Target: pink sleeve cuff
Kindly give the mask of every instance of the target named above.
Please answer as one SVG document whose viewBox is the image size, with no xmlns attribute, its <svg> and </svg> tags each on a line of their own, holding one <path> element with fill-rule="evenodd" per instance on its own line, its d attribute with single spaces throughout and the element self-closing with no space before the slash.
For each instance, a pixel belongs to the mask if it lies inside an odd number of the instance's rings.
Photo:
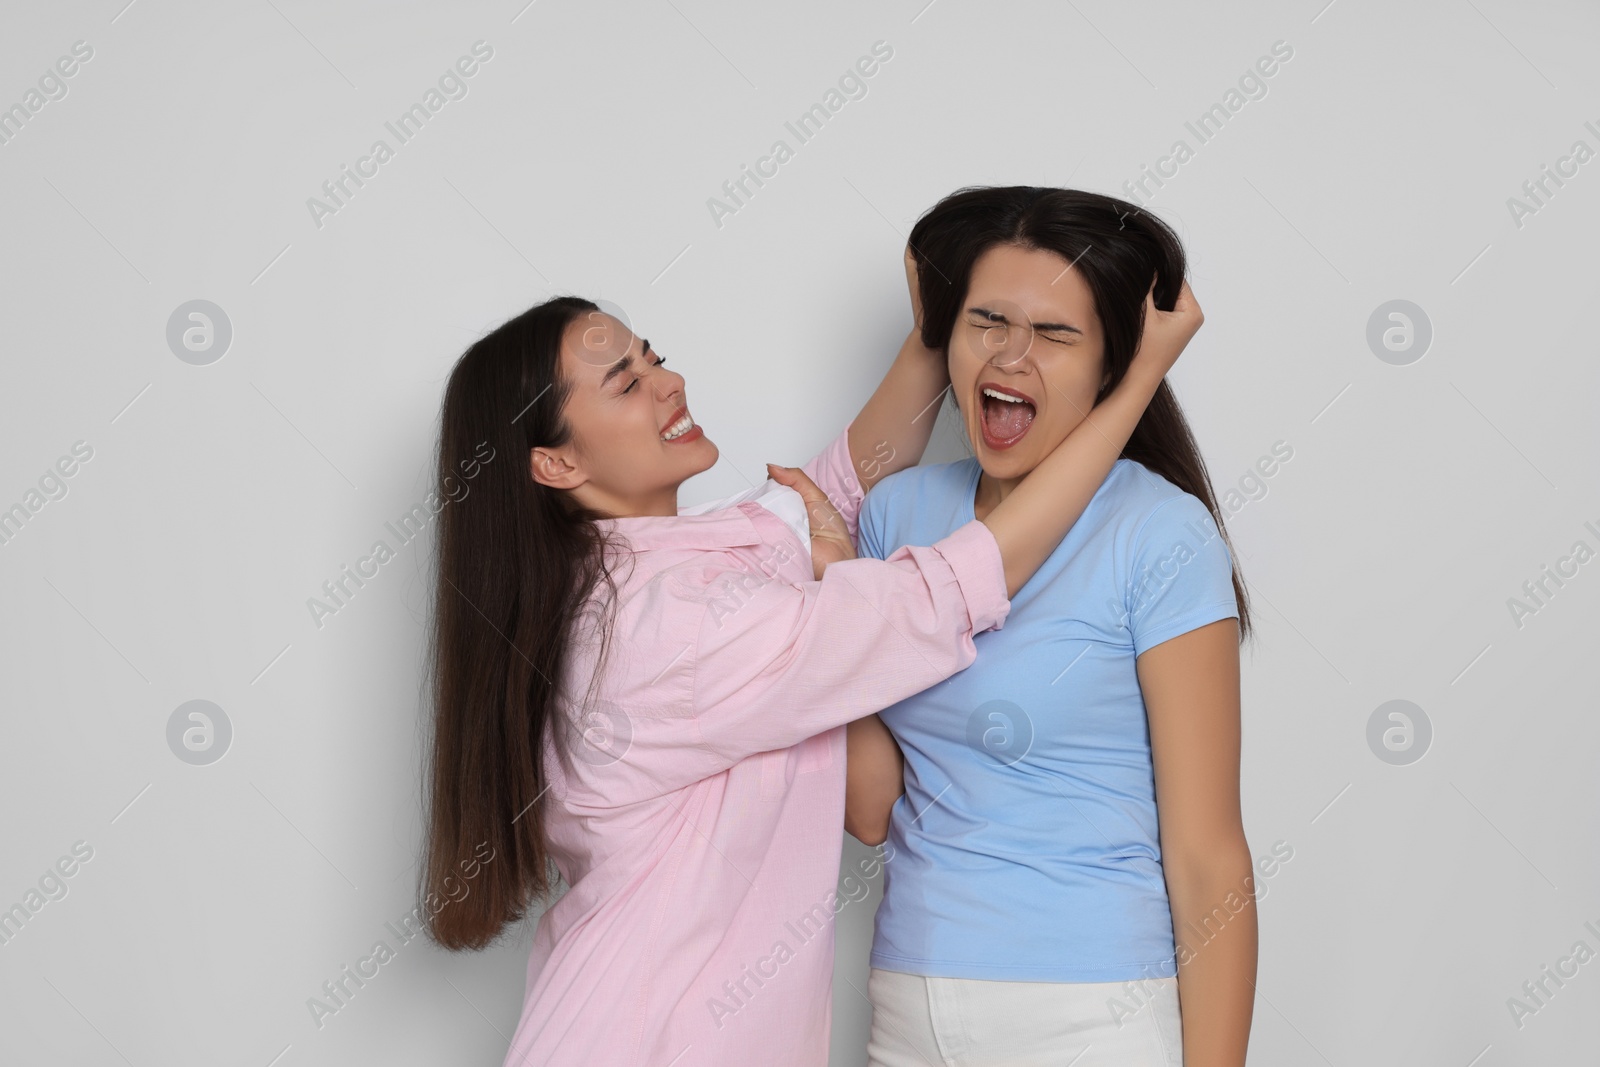
<svg viewBox="0 0 1600 1067">
<path fill-rule="evenodd" d="M 848 424 L 828 445 L 801 468 L 824 493 L 840 514 L 852 543 L 857 543 L 859 514 L 865 494 L 858 477 L 849 447 Z"/>
<path fill-rule="evenodd" d="M 960 527 L 936 543 L 935 547 L 951 567 L 967 605 L 973 633 L 1002 628 L 1011 606 L 1007 591 L 1003 562 L 997 542 L 991 530 L 982 521 L 974 519 Z"/>
</svg>

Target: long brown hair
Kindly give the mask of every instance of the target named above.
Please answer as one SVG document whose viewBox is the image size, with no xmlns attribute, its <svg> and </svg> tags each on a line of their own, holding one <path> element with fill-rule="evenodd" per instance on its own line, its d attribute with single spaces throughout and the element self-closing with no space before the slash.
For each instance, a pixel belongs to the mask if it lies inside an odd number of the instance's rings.
<svg viewBox="0 0 1600 1067">
<path fill-rule="evenodd" d="M 577 316 L 599 308 L 581 297 L 561 296 L 535 306 L 476 341 L 457 361 L 443 395 L 437 465 L 440 499 L 451 498 L 437 520 L 435 591 L 429 642 L 432 736 L 427 746 L 428 808 L 420 890 L 427 904 L 427 928 L 434 941 L 449 949 L 482 948 L 554 887 L 542 818 L 548 785 L 542 758 L 548 735 L 565 720 L 555 713 L 566 655 L 600 581 L 616 592 L 596 514 L 577 506 L 568 493 L 535 482 L 528 467 L 531 448 L 566 446 L 573 436 L 561 414 L 572 385 L 559 374 L 562 333 Z M 452 486 L 465 480 L 470 488 L 459 500 Z M 602 653 L 609 627 L 600 625 Z"/>
<path fill-rule="evenodd" d="M 989 248 L 1003 243 L 1053 252 L 1080 270 L 1091 292 L 1105 338 L 1104 362 L 1107 379 L 1096 398 L 1097 404 L 1122 380 L 1135 354 L 1143 325 L 1144 301 L 1154 277 L 1154 306 L 1170 312 L 1185 278 L 1186 257 L 1177 235 L 1161 220 L 1126 201 L 1086 191 L 1047 187 L 965 187 L 937 202 L 914 225 L 908 243 L 918 263 L 919 290 L 923 309 L 922 344 L 946 353 L 977 259 Z M 1202 455 L 1169 383 L 1162 381 L 1122 453 L 1203 501 L 1231 552 L 1232 548 Z M 1241 642 L 1251 631 L 1247 595 L 1235 554 L 1232 581 L 1239 617 Z"/>
</svg>

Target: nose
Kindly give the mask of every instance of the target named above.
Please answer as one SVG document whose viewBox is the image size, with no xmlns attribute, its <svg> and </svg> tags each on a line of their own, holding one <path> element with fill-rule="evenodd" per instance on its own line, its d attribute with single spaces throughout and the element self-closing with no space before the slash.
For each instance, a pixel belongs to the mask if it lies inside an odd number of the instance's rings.
<svg viewBox="0 0 1600 1067">
<path fill-rule="evenodd" d="M 979 360 L 993 368 L 1027 370 L 1025 361 L 1032 351 L 1035 339 L 1032 321 L 1025 311 L 1008 301 L 997 301 L 995 310 L 999 321 L 986 326 L 971 337 L 970 345 Z"/>
<path fill-rule="evenodd" d="M 985 361 L 989 366 L 997 369 L 1024 372 L 1028 369 L 1029 358 L 1035 340 L 1031 326 L 1024 326 L 1020 328 L 1012 327 L 1002 332 L 997 344 L 990 342 L 991 348 Z"/>
<path fill-rule="evenodd" d="M 681 394 L 684 386 L 684 380 L 682 375 L 674 371 L 669 371 L 664 368 L 656 368 L 654 387 L 658 399 L 662 401 L 669 400 L 675 394 Z"/>
</svg>

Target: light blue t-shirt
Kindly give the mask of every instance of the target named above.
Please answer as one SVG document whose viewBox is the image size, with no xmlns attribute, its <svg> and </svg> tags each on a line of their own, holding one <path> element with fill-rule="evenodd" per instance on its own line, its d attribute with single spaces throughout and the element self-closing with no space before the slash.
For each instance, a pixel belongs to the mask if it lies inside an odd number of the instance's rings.
<svg viewBox="0 0 1600 1067">
<path fill-rule="evenodd" d="M 883 900 L 877 913 L 871 965 L 921 975 L 1017 981 L 1103 982 L 1176 975 L 1174 935 L 1161 862 L 1148 722 L 1134 662 L 1148 648 L 1213 621 L 1238 616 L 1231 580 L 1231 555 L 1204 503 L 1133 460 L 1119 459 L 1083 514 L 1045 564 L 1016 595 L 1002 628 L 975 635 L 977 658 L 972 667 L 879 713 L 904 751 L 906 792 L 892 808 Z M 971 520 L 981 467 L 970 458 L 952 463 L 908 468 L 880 481 L 865 499 L 860 520 L 859 555 L 884 558 L 902 545 L 931 545 Z"/>
</svg>

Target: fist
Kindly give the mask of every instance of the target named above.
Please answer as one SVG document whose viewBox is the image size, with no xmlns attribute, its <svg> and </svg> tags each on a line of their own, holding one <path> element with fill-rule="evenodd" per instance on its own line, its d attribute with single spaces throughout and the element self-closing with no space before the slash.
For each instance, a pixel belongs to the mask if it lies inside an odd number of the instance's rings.
<svg viewBox="0 0 1600 1067">
<path fill-rule="evenodd" d="M 797 491 L 805 502 L 810 531 L 810 545 L 815 580 L 821 580 L 826 567 L 832 562 L 857 558 L 854 545 L 850 539 L 843 519 L 826 495 L 802 469 L 767 464 L 769 475 L 776 481 Z"/>
<path fill-rule="evenodd" d="M 922 323 L 922 310 L 919 277 L 919 263 L 908 242 L 904 254 L 904 265 L 912 311 L 914 327 L 920 331 Z"/>
<path fill-rule="evenodd" d="M 1144 322 L 1133 362 L 1150 369 L 1158 378 L 1168 372 L 1204 321 L 1204 316 L 1186 280 L 1182 283 L 1172 311 L 1164 312 L 1156 308 L 1153 297 L 1154 284 L 1147 294 L 1144 307 Z"/>
</svg>

